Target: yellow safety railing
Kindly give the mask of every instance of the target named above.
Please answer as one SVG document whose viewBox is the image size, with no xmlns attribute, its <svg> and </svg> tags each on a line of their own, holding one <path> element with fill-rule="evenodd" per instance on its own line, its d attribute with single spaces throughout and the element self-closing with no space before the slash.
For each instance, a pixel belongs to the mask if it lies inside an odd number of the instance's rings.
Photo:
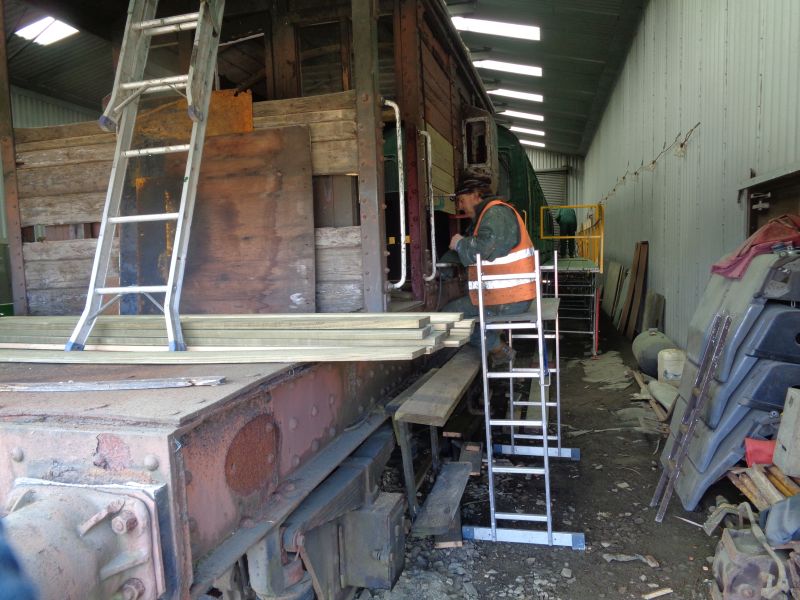
<svg viewBox="0 0 800 600">
<path fill-rule="evenodd" d="M 540 239 L 561 240 L 576 239 L 576 250 L 579 256 L 590 260 L 596 264 L 601 272 L 603 272 L 604 244 L 604 208 L 602 204 L 580 204 L 576 205 L 566 205 L 559 207 L 540 206 Z M 545 218 L 552 219 L 546 212 L 557 210 L 560 208 L 579 209 L 591 210 L 591 224 L 582 228 L 573 235 L 568 236 L 562 235 L 546 235 L 544 226 Z"/>
</svg>

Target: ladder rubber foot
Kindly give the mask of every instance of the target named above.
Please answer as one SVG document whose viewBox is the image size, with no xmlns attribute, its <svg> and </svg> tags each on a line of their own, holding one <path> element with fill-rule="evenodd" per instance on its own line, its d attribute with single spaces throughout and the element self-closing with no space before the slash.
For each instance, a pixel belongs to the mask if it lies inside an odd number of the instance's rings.
<svg viewBox="0 0 800 600">
<path fill-rule="evenodd" d="M 84 349 L 84 344 L 78 343 L 79 342 L 68 341 L 65 346 L 65 351 L 83 351 Z"/>
<path fill-rule="evenodd" d="M 186 347 L 185 343 L 170 342 L 169 346 L 169 350 L 172 351 L 186 351 Z"/>
<path fill-rule="evenodd" d="M 108 132 L 113 133 L 117 132 L 117 123 L 112 119 L 103 114 L 98 120 L 98 123 L 101 129 Z"/>
</svg>

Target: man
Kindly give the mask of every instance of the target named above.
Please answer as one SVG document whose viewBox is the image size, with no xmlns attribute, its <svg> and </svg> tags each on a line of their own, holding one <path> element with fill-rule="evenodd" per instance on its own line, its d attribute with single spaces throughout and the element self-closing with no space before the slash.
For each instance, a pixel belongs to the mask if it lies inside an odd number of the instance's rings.
<svg viewBox="0 0 800 600">
<path fill-rule="evenodd" d="M 555 209 L 555 221 L 559 224 L 560 232 L 560 236 L 574 236 L 577 229 L 577 217 L 574 209 L 568 208 Z M 574 238 L 569 239 L 560 239 L 559 257 L 562 258 L 576 257 L 576 243 Z"/>
<path fill-rule="evenodd" d="M 456 209 L 469 217 L 472 221 L 465 235 L 455 234 L 450 241 L 450 250 L 441 257 L 443 262 L 459 263 L 469 268 L 470 293 L 447 304 L 442 310 L 446 312 L 462 312 L 466 317 L 478 316 L 476 255 L 480 254 L 483 261 L 497 261 L 484 267 L 484 272 L 494 274 L 529 273 L 534 271 L 533 246 L 522 219 L 515 209 L 491 193 L 491 179 L 476 171 L 465 171 L 460 177 L 455 195 Z M 514 285 L 498 285 L 491 289 L 483 290 L 487 316 L 520 314 L 528 310 L 532 299 L 536 297 L 535 285 L 532 279 L 526 279 Z M 496 331 L 488 330 L 486 334 L 486 345 L 492 362 L 495 366 L 513 361 L 514 351 L 502 341 Z M 471 345 L 480 347 L 480 332 L 477 326 L 470 339 Z"/>
</svg>

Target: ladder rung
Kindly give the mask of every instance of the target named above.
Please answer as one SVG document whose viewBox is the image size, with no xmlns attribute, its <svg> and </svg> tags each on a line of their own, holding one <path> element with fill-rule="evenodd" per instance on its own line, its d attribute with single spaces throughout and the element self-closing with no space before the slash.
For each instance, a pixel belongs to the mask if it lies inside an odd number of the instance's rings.
<svg viewBox="0 0 800 600">
<path fill-rule="evenodd" d="M 540 467 L 521 467 L 517 466 L 503 467 L 497 467 L 493 466 L 491 470 L 495 473 L 508 474 L 522 474 L 545 475 L 545 469 Z"/>
<path fill-rule="evenodd" d="M 191 144 L 183 144 L 181 145 L 173 145 L 169 146 L 148 148 L 129 150 L 122 153 L 124 157 L 133 157 L 168 154 L 171 153 L 187 152 L 191 149 Z"/>
<path fill-rule="evenodd" d="M 506 280 L 527 279 L 535 280 L 538 278 L 536 272 L 527 272 L 525 273 L 499 274 L 491 275 L 487 275 L 483 274 L 481 278 L 483 282 L 484 281 L 502 281 Z"/>
<path fill-rule="evenodd" d="M 524 330 L 537 329 L 537 326 L 535 322 L 525 322 L 519 323 L 494 323 L 485 325 L 485 329 L 490 330 Z"/>
<path fill-rule="evenodd" d="M 513 401 L 513 405 L 516 407 L 540 407 L 542 402 L 535 401 Z M 545 402 L 545 406 L 554 408 L 559 405 L 555 402 Z"/>
<path fill-rule="evenodd" d="M 499 520 L 530 521 L 528 522 L 547 522 L 547 515 L 531 514 L 519 513 L 521 514 L 513 513 L 495 513 L 495 518 Z"/>
<path fill-rule="evenodd" d="M 133 24 L 133 29 L 141 31 L 150 30 L 167 26 L 184 25 L 182 24 L 192 23 L 196 26 L 199 19 L 199 12 L 185 14 L 162 18 L 143 21 Z"/>
<path fill-rule="evenodd" d="M 540 441 L 543 439 L 543 435 L 520 434 L 515 433 L 513 437 L 516 439 L 527 440 L 536 440 Z M 548 435 L 547 438 L 550 441 L 558 441 L 558 436 L 554 435 Z"/>
<path fill-rule="evenodd" d="M 110 294 L 152 293 L 164 293 L 168 291 L 168 286 L 162 285 L 158 286 L 136 286 L 114 287 L 103 287 L 95 289 L 95 293 L 103 295 Z"/>
<path fill-rule="evenodd" d="M 172 90 L 179 88 L 186 88 L 188 84 L 188 75 L 175 76 L 145 80 L 124 83 L 120 85 L 120 88 L 126 90 L 136 90 L 143 89 L 143 93 L 152 93 Z"/>
<path fill-rule="evenodd" d="M 490 422 L 490 426 L 497 427 L 542 427 L 542 421 L 505 419 L 492 419 Z"/>
<path fill-rule="evenodd" d="M 149 214 L 128 216 L 112 217 L 107 218 L 109 223 L 126 223 L 149 222 L 162 221 L 177 220 L 179 217 L 179 213 L 160 213 L 156 214 Z"/>
</svg>

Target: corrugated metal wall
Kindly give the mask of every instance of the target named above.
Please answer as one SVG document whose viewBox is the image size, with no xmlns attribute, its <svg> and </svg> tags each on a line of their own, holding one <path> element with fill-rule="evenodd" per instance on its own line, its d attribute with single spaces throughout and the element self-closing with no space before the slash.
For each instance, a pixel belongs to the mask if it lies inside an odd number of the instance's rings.
<svg viewBox="0 0 800 600">
<path fill-rule="evenodd" d="M 583 158 L 578 156 L 561 154 L 542 150 L 537 150 L 530 148 L 526 148 L 525 150 L 533 168 L 536 172 L 556 169 L 567 168 L 567 186 L 566 199 L 569 204 L 582 203 Z"/>
<path fill-rule="evenodd" d="M 636 240 L 650 241 L 648 286 L 666 297 L 666 333 L 680 344 L 685 345 L 688 324 L 708 279 L 710 264 L 737 246 L 746 236 L 746 212 L 736 193 L 740 183 L 750 177 L 751 169 L 759 175 L 800 161 L 800 3 L 796 0 L 651 0 L 601 123 L 585 160 L 584 201 L 598 201 L 617 188 L 606 201 L 606 258 L 630 265 Z M 678 136 L 684 136 L 699 121 L 700 125 L 689 140 L 683 157 L 670 150 L 659 159 L 653 171 L 643 168 Z"/>
<path fill-rule="evenodd" d="M 85 121 L 96 120 L 100 115 L 100 111 L 95 111 L 55 99 L 11 85 L 12 116 L 14 127 L 39 127 L 64 124 Z M 0 243 L 5 243 L 7 238 L 2 181 L 2 173 L 0 173 Z"/>
</svg>

